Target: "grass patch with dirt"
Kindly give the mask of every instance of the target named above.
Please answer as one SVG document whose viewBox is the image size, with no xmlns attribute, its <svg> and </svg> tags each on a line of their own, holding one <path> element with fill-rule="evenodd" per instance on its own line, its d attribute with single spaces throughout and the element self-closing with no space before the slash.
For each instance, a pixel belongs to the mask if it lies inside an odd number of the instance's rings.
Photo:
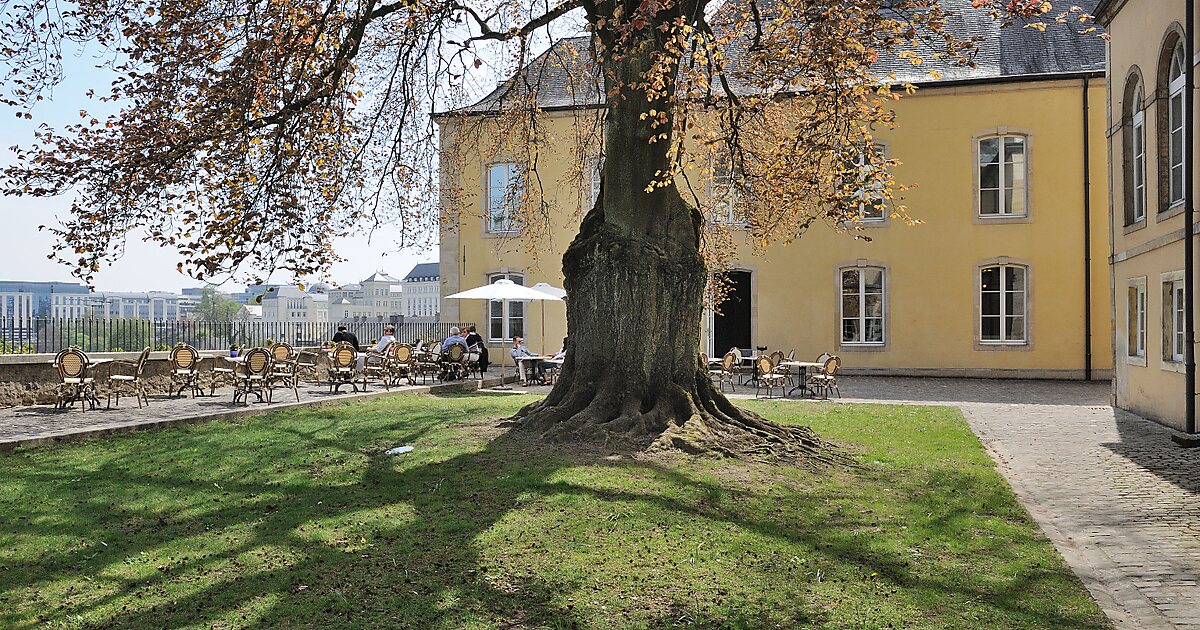
<svg viewBox="0 0 1200 630">
<path fill-rule="evenodd" d="M 821 471 L 708 458 L 597 453 L 546 446 L 494 427 L 533 397 L 477 394 L 447 397 L 397 396 L 366 402 L 24 450 L 0 456 L 0 627 L 38 627 L 585 628 L 693 627 L 796 628 L 1104 628 L 1108 621 L 1018 503 L 957 410 L 941 407 L 738 402 L 778 422 L 806 424 L 849 449 L 862 466 Z M 401 443 L 416 446 L 410 454 L 389 457 L 382 452 Z"/>
</svg>

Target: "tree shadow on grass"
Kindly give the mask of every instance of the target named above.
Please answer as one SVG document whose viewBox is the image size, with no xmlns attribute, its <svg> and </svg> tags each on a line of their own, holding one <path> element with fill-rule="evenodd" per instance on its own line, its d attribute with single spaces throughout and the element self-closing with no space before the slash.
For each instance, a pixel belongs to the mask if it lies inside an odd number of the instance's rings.
<svg viewBox="0 0 1200 630">
<path fill-rule="evenodd" d="M 563 596 L 590 577 L 585 574 L 550 581 L 533 570 L 496 570 L 481 547 L 481 535 L 534 499 L 571 494 L 598 501 L 646 504 L 682 518 L 717 522 L 804 547 L 832 562 L 860 567 L 903 588 L 921 591 L 928 602 L 951 596 L 981 598 L 1013 620 L 1013 626 L 1088 627 L 1087 619 L 1048 613 L 1021 596 L 1045 575 L 1025 573 L 998 591 L 974 590 L 951 575 L 924 575 L 905 558 L 876 550 L 851 532 L 870 526 L 870 517 L 850 508 L 835 512 L 824 527 L 797 527 L 782 510 L 745 513 L 735 503 L 773 501 L 769 491 L 690 474 L 674 463 L 548 447 L 519 434 L 497 432 L 490 422 L 465 423 L 462 430 L 486 442 L 440 460 L 438 447 L 411 459 L 378 456 L 384 445 L 447 439 L 440 431 L 449 418 L 472 414 L 471 408 L 448 414 L 433 410 L 362 430 L 365 425 L 343 425 L 337 411 L 312 412 L 304 423 L 281 422 L 258 440 L 227 446 L 217 430 L 183 432 L 170 439 L 140 439 L 130 453 L 101 462 L 83 484 L 68 483 L 78 471 L 61 469 L 61 461 L 33 461 L 20 480 L 64 494 L 40 512 L 0 524 L 19 526 L 24 535 L 51 537 L 95 534 L 109 545 L 49 550 L 44 555 L 0 568 L 0 625 L 17 625 L 12 594 L 38 590 L 67 575 L 80 591 L 93 580 L 108 593 L 55 602 L 62 588 L 44 596 L 45 619 L 82 615 L 99 626 L 133 628 L 209 625 L 304 627 L 458 627 L 477 624 L 507 627 L 585 627 L 595 625 L 597 610 L 581 610 Z M 667 601 L 659 611 L 614 611 L 613 626 L 764 627 L 786 617 L 795 625 L 818 625 L 828 618 L 798 601 L 792 611 L 742 609 L 725 614 L 693 602 Z M 948 520 L 966 518 L 974 502 L 952 500 L 981 490 L 973 477 L 952 475 L 930 481 L 939 492 L 909 491 L 914 513 L 926 510 Z M 637 490 L 591 487 L 560 479 L 559 471 L 590 465 L 644 475 L 654 482 Z M 791 510 L 813 510 L 836 499 L 819 487 L 807 492 L 793 488 L 783 500 Z M 112 571 L 145 553 L 155 558 L 131 578 Z M 158 497 L 187 497 L 166 511 L 153 506 Z M 1005 555 L 1005 542 L 997 540 L 986 551 Z M 146 471 L 127 460 L 155 463 Z M 207 541 L 207 553 L 188 541 Z M 735 568 L 753 572 L 752 561 Z"/>
</svg>

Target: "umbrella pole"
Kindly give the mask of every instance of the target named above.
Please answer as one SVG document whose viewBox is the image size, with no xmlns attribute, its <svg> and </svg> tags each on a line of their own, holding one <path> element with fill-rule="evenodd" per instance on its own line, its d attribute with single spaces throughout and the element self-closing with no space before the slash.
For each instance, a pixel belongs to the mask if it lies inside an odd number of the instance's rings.
<svg viewBox="0 0 1200 630">
<path fill-rule="evenodd" d="M 501 384 L 493 388 L 499 390 L 507 390 L 511 388 L 506 385 L 506 359 L 503 357 L 507 354 L 502 346 L 502 369 Z M 502 300 L 502 315 L 508 313 L 507 302 L 507 298 Z M 502 316 L 502 325 L 506 323 L 504 318 Z M 503 329 L 501 337 L 503 345 Z"/>
</svg>

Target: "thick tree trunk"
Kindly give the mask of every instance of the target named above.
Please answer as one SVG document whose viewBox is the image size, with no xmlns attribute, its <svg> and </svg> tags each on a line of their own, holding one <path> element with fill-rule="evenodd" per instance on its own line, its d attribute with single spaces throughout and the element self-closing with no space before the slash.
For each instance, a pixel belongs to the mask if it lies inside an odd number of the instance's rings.
<svg viewBox="0 0 1200 630">
<path fill-rule="evenodd" d="M 608 56 L 605 69 L 610 96 L 605 129 L 606 154 L 600 199 L 581 224 L 581 229 L 563 257 L 567 296 L 568 350 L 559 381 L 548 396 L 518 413 L 517 424 L 557 441 L 623 442 L 635 447 L 668 448 L 693 453 L 712 452 L 735 456 L 753 455 L 795 461 L 829 461 L 837 457 L 808 429 L 777 425 L 732 405 L 711 383 L 705 366 L 698 365 L 699 330 L 707 272 L 699 247 L 700 215 L 681 198 L 674 184 L 646 190 L 656 173 L 668 172 L 669 125 L 652 128 L 650 110 L 670 110 L 664 99 L 650 99 L 639 87 L 649 69 L 654 42 L 650 39 Z M 651 134 L 665 134 L 668 140 L 650 143 Z"/>
</svg>

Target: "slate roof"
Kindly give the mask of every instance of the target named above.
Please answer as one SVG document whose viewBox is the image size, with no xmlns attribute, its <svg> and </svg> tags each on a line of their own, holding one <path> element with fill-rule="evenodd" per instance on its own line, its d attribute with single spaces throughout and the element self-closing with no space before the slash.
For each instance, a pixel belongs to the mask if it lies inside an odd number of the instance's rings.
<svg viewBox="0 0 1200 630">
<path fill-rule="evenodd" d="M 940 0 L 948 12 L 947 29 L 958 38 L 981 37 L 974 68 L 955 65 L 949 60 L 928 60 L 918 67 L 892 54 L 882 56 L 875 66 L 876 76 L 883 78 L 893 73 L 897 81 L 929 86 L 960 81 L 999 81 L 1023 78 L 1030 80 L 1085 73 L 1103 74 L 1105 59 L 1104 41 L 1095 33 L 1079 35 L 1070 29 L 1080 28 L 1077 22 L 1070 27 L 1052 24 L 1043 32 L 1018 23 L 1005 27 L 984 12 L 971 7 L 972 0 Z M 538 85 L 538 105 L 545 109 L 567 109 L 600 105 L 604 101 L 599 67 L 592 61 L 590 36 L 560 39 L 551 48 L 524 67 L 519 75 L 502 84 L 478 102 L 459 111 L 467 113 L 496 112 L 506 101 L 527 93 L 527 85 Z M 729 56 L 734 66 L 749 42 L 748 38 L 738 38 Z M 1076 0 L 1075 4 L 1088 13 L 1095 9 L 1098 0 Z M 734 91 L 747 92 L 751 89 L 735 82 Z M 932 69 L 942 74 L 938 80 L 929 75 Z"/>
<path fill-rule="evenodd" d="M 391 283 L 400 282 L 398 280 L 381 271 L 378 271 L 362 281 L 362 283 L 373 282 L 382 282 Z"/>
<path fill-rule="evenodd" d="M 405 281 L 417 281 L 418 278 L 425 278 L 436 279 L 440 277 L 440 263 L 436 262 L 430 263 L 423 263 L 415 265 L 411 271 L 404 278 Z"/>
</svg>

